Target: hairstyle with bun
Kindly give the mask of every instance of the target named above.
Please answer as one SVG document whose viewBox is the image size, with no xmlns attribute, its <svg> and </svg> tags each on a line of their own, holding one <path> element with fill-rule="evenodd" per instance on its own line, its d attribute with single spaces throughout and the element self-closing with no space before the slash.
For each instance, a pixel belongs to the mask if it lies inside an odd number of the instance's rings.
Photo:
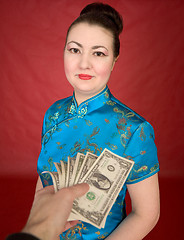
<svg viewBox="0 0 184 240">
<path fill-rule="evenodd" d="M 81 12 L 79 17 L 71 24 L 68 30 L 66 40 L 72 27 L 80 23 L 87 23 L 93 25 L 97 25 L 102 27 L 108 30 L 112 33 L 113 37 L 114 56 L 116 59 L 119 55 L 120 45 L 119 36 L 123 29 L 123 21 L 121 15 L 113 8 L 110 5 L 99 2 L 95 2 L 86 6 Z"/>
</svg>

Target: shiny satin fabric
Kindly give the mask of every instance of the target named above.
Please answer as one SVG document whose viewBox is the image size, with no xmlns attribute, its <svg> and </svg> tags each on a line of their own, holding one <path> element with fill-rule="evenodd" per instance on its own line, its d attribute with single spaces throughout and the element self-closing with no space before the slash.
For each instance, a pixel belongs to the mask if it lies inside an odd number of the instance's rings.
<svg viewBox="0 0 184 240">
<path fill-rule="evenodd" d="M 56 171 L 53 162 L 58 162 L 61 160 L 67 162 L 67 156 L 74 157 L 78 152 L 86 154 L 89 151 L 99 156 L 105 147 L 114 153 L 126 158 L 131 159 L 135 162 L 134 166 L 129 175 L 126 182 L 114 204 L 107 218 L 105 228 L 99 229 L 85 222 L 81 222 L 74 227 L 68 230 L 59 237 L 62 239 L 83 239 L 88 240 L 107 237 L 126 216 L 125 198 L 127 189 L 126 185 L 136 183 L 149 177 L 159 171 L 159 165 L 157 155 L 157 150 L 154 141 L 154 131 L 151 125 L 142 117 L 116 99 L 111 93 L 107 86 L 102 92 L 77 106 L 75 95 L 58 101 L 51 106 L 47 111 L 44 118 L 42 133 L 42 147 L 38 161 L 38 172 L 44 186 L 52 184 L 52 180 L 48 177 L 41 176 L 41 172 L 46 170 L 51 171 Z"/>
</svg>

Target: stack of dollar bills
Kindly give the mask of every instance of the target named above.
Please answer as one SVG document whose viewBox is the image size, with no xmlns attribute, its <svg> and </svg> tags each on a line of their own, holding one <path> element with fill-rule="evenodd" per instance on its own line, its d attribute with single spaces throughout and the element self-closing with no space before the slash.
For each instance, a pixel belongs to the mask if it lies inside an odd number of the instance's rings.
<svg viewBox="0 0 184 240">
<path fill-rule="evenodd" d="M 81 153 L 77 153 L 76 157 L 68 157 L 68 162 L 61 161 L 58 163 L 54 162 L 57 172 L 44 171 L 42 174 L 50 174 L 53 182 L 54 188 L 56 192 L 60 189 L 66 187 L 81 183 L 87 183 L 90 187 L 88 192 L 81 197 L 74 200 L 73 205 L 72 211 L 69 217 L 69 221 L 75 220 L 79 220 L 84 221 L 93 225 L 98 228 L 104 228 L 107 217 L 132 168 L 135 163 L 132 161 L 117 155 L 105 148 L 99 157 L 89 152 L 85 155 Z"/>
</svg>

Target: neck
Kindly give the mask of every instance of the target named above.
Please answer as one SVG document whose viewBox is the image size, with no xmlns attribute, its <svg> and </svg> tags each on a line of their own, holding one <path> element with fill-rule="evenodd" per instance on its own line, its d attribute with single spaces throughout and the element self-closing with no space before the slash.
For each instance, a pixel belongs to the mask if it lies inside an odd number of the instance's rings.
<svg viewBox="0 0 184 240">
<path fill-rule="evenodd" d="M 97 92 L 88 94 L 81 93 L 77 91 L 75 91 L 75 98 L 78 106 L 83 102 L 95 96 L 105 89 L 106 85 L 104 88 Z"/>
<path fill-rule="evenodd" d="M 87 97 L 78 96 L 75 92 L 75 98 L 78 106 L 83 102 L 90 98 L 90 97 L 85 96 Z"/>
</svg>

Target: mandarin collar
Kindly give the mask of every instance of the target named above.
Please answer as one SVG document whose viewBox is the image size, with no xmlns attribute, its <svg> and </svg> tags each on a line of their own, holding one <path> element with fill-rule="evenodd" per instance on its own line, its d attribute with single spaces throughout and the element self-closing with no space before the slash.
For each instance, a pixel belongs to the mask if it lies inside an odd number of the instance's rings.
<svg viewBox="0 0 184 240">
<path fill-rule="evenodd" d="M 77 115 L 79 117 L 77 118 L 82 118 L 87 114 L 98 109 L 108 102 L 109 101 L 110 101 L 111 94 L 109 88 L 106 86 L 101 92 L 91 98 L 90 98 L 83 102 L 78 106 L 77 107 L 77 103 L 74 92 L 73 95 L 71 105 L 68 112 L 73 115 Z"/>
</svg>

